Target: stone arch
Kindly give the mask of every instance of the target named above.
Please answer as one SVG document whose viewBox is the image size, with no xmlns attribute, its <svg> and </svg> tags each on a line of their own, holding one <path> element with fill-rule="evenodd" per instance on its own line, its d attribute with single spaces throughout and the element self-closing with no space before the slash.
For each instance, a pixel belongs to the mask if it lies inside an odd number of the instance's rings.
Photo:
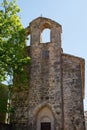
<svg viewBox="0 0 87 130">
<path fill-rule="evenodd" d="M 34 117 L 37 117 L 37 113 L 39 113 L 39 112 L 42 108 L 47 107 L 52 111 L 52 112 L 55 119 L 56 114 L 55 109 L 52 107 L 53 106 L 48 103 L 44 103 L 46 102 L 40 104 L 35 108 L 33 113 Z"/>
<path fill-rule="evenodd" d="M 54 130 L 54 117 L 52 111 L 48 108 L 50 107 L 45 106 L 40 109 L 40 110 L 37 114 L 37 120 L 35 121 L 37 121 L 36 125 L 37 129 L 35 130 L 40 130 L 41 126 L 41 123 L 50 123 L 51 127 L 51 130 Z"/>
<path fill-rule="evenodd" d="M 52 26 L 50 22 L 45 21 L 43 22 L 42 23 L 40 27 L 41 32 L 42 31 L 47 28 L 50 29 L 52 28 Z"/>
<path fill-rule="evenodd" d="M 41 24 L 40 29 L 40 43 L 46 43 L 51 42 L 51 23 L 50 23 L 46 21 L 45 21 Z M 44 34 L 45 34 L 45 35 L 44 36 Z"/>
<path fill-rule="evenodd" d="M 38 105 L 38 106 L 34 111 L 34 121 L 36 126 L 36 130 L 40 130 L 41 123 L 43 122 L 47 123 L 45 122 L 50 123 L 51 123 L 51 130 L 54 130 L 55 129 L 54 126 L 55 128 L 54 123 L 55 119 L 55 115 L 54 111 L 49 104 L 43 104 L 45 103 Z"/>
</svg>

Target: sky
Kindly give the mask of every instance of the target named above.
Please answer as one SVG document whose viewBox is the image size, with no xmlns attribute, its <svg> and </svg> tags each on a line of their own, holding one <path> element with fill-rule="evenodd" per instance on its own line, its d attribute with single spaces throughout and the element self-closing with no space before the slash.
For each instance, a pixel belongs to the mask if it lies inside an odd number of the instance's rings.
<svg viewBox="0 0 87 130">
<path fill-rule="evenodd" d="M 21 11 L 20 15 L 22 23 L 24 27 L 27 27 L 31 21 L 40 16 L 49 18 L 57 22 L 62 25 L 62 44 L 63 52 L 66 53 L 80 57 L 84 58 L 85 60 L 85 94 L 84 105 L 84 109 L 87 110 L 87 53 L 86 55 L 87 49 L 87 13 L 87 0 L 29 0 L 18 0 L 18 4 L 21 9 Z"/>
</svg>

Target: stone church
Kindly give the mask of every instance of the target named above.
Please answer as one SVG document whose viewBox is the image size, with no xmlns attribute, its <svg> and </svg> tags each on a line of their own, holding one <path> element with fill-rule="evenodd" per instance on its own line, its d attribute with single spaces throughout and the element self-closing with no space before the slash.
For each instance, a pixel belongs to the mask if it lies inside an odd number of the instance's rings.
<svg viewBox="0 0 87 130">
<path fill-rule="evenodd" d="M 30 55 L 32 61 L 29 72 L 29 78 L 30 76 L 29 85 L 29 89 L 22 91 L 18 91 L 14 92 L 13 99 L 13 105 L 15 109 L 14 120 L 13 118 L 12 122 L 18 125 L 22 124 L 26 126 L 28 126 L 27 130 L 85 130 L 84 115 L 83 101 L 84 95 L 84 59 L 79 57 L 68 54 L 63 53 L 63 50 L 61 46 L 61 38 L 62 28 L 60 24 L 50 19 L 42 17 L 38 17 L 38 18 L 32 21 L 29 26 L 26 30 L 28 35 L 30 35 L 30 45 L 28 50 L 28 54 Z M 50 42 L 44 43 L 41 40 L 41 36 L 42 32 L 46 29 L 50 29 Z M 16 97 L 16 101 L 14 100 Z"/>
</svg>

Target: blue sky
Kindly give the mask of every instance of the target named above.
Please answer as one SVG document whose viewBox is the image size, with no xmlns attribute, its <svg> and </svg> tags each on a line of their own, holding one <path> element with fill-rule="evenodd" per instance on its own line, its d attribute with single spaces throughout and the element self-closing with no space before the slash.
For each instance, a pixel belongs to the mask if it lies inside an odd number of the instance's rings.
<svg viewBox="0 0 87 130">
<path fill-rule="evenodd" d="M 86 55 L 87 49 L 87 13 L 87 0 L 29 0 L 18 0 L 18 4 L 21 9 L 20 17 L 21 17 L 22 22 L 25 28 L 26 27 L 27 27 L 32 20 L 42 15 L 44 17 L 50 18 L 51 19 L 57 22 L 62 25 L 62 46 L 64 53 L 66 53 L 74 55 L 79 57 L 83 57 L 85 60 L 85 94 L 84 107 L 86 111 L 87 109 L 87 53 Z M 0 0 L 1 1 L 3 0 Z"/>
<path fill-rule="evenodd" d="M 87 109 L 87 53 L 86 55 L 87 49 L 87 13 L 87 0 L 30 0 L 32 1 L 26 0 L 18 0 L 18 4 L 21 9 L 21 15 L 20 15 L 22 19 L 22 24 L 23 22 L 24 27 L 28 26 L 31 21 L 36 18 L 42 15 L 44 17 L 50 18 L 51 19 L 61 24 L 62 26 L 62 43 L 63 51 L 66 53 L 74 55 L 79 57 L 83 57 L 85 60 L 85 94 L 84 107 L 86 111 Z"/>
</svg>

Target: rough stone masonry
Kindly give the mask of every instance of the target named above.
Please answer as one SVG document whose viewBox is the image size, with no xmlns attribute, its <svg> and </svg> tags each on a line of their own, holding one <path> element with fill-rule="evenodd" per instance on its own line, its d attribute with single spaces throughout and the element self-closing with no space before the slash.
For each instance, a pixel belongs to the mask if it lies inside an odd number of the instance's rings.
<svg viewBox="0 0 87 130">
<path fill-rule="evenodd" d="M 26 30 L 27 34 L 30 35 L 30 43 L 29 50 L 28 52 L 32 60 L 32 63 L 30 67 L 29 74 L 30 79 L 29 84 L 29 88 L 23 91 L 15 91 L 13 97 L 12 103 L 15 109 L 15 113 L 12 117 L 12 123 L 16 124 L 17 125 L 22 125 L 29 126 L 28 129 L 31 130 L 85 130 L 84 115 L 83 101 L 84 95 L 84 59 L 71 55 L 63 53 L 63 50 L 61 46 L 61 35 L 62 29 L 61 25 L 52 20 L 47 18 L 39 17 L 31 22 L 29 26 Z M 41 35 L 45 29 L 49 29 L 50 31 L 50 42 L 44 43 L 41 40 Z"/>
</svg>

